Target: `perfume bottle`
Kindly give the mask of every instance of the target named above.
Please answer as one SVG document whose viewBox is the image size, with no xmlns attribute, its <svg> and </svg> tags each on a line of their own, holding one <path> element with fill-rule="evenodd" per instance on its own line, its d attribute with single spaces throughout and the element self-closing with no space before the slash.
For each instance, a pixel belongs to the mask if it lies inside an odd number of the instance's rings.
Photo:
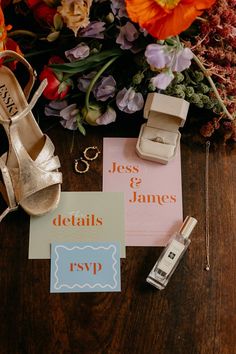
<svg viewBox="0 0 236 354">
<path fill-rule="evenodd" d="M 179 231 L 175 234 L 173 236 L 163 251 L 160 256 L 147 278 L 146 281 L 161 290 L 165 288 L 179 263 L 188 247 L 191 241 L 190 241 L 189 237 L 198 221 L 194 217 L 187 216 L 182 225 Z"/>
</svg>

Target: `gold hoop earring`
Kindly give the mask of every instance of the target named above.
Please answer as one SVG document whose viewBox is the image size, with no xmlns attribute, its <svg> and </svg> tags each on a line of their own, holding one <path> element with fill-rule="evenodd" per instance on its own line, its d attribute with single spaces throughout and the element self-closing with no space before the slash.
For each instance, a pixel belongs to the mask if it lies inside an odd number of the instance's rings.
<svg viewBox="0 0 236 354">
<path fill-rule="evenodd" d="M 80 174 L 86 173 L 89 169 L 89 163 L 81 157 L 80 159 L 76 159 L 75 162 L 75 163 L 74 167 L 76 172 Z M 83 162 L 81 163 L 85 164 L 85 169 L 81 170 L 78 167 L 79 162 Z"/>
<path fill-rule="evenodd" d="M 83 153 L 85 158 L 86 158 L 86 159 L 91 161 L 96 159 L 100 153 L 100 152 L 97 146 L 90 146 L 92 147 L 87 147 L 84 151 Z M 95 150 L 96 152 L 94 156 L 90 156 L 90 153 L 88 156 L 88 152 L 94 151 Z"/>
</svg>

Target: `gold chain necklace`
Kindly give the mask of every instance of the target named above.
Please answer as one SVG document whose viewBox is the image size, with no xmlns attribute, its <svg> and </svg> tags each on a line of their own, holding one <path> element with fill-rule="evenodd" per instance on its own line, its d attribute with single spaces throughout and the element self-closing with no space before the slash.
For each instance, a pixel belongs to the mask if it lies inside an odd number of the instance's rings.
<svg viewBox="0 0 236 354">
<path fill-rule="evenodd" d="M 209 222 L 209 155 L 210 145 L 210 141 L 207 141 L 206 144 L 206 152 L 205 171 L 205 238 L 206 258 L 206 263 L 205 270 L 208 271 L 210 270 L 210 241 Z"/>
</svg>

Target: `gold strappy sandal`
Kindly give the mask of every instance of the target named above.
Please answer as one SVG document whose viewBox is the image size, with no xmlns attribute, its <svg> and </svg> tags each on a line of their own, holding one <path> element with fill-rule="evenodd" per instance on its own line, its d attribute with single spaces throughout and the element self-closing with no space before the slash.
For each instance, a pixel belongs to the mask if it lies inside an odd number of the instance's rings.
<svg viewBox="0 0 236 354">
<path fill-rule="evenodd" d="M 42 215 L 56 208 L 59 203 L 62 179 L 62 174 L 57 170 L 60 166 L 59 158 L 53 154 L 55 149 L 49 137 L 43 134 L 36 121 L 31 111 L 40 96 L 47 85 L 47 80 L 42 81 L 38 89 L 33 96 L 30 103 L 26 103 L 35 80 L 35 73 L 30 64 L 21 56 L 15 52 L 6 50 L 0 53 L 0 58 L 7 57 L 11 57 L 18 60 L 26 66 L 30 75 L 29 81 L 23 91 L 18 81 L 12 71 L 4 65 L 0 66 L 0 124 L 2 124 L 8 137 L 9 143 L 9 151 L 0 157 L 0 170 L 2 174 L 2 182 L 0 182 L 0 191 L 9 207 L 0 215 L 0 221 L 6 216 L 8 212 L 16 210 L 19 204 L 29 215 Z"/>
</svg>

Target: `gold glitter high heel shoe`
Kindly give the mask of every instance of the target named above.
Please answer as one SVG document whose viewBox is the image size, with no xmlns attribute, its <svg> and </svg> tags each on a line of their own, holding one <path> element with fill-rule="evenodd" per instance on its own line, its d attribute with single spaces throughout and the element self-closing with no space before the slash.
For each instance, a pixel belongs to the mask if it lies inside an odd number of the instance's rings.
<svg viewBox="0 0 236 354">
<path fill-rule="evenodd" d="M 43 134 L 34 117 L 31 110 L 47 85 L 47 79 L 42 82 L 29 103 L 26 103 L 35 80 L 35 74 L 30 64 L 21 56 L 15 52 L 6 50 L 0 53 L 0 59 L 4 57 L 10 57 L 19 61 L 25 65 L 29 72 L 30 79 L 23 91 L 13 72 L 7 67 L 3 65 L 0 66 L 0 124 L 2 124 L 8 137 L 9 143 L 9 151 L 0 157 L 0 170 L 2 174 L 2 182 L 0 182 L 0 191 L 8 206 L 6 210 L 0 216 L 0 221 L 10 212 L 16 210 L 19 204 L 29 215 L 42 215 L 56 208 L 59 203 L 62 179 L 62 174 L 57 170 L 60 166 L 59 158 L 54 155 L 54 146 L 49 137 Z"/>
</svg>

